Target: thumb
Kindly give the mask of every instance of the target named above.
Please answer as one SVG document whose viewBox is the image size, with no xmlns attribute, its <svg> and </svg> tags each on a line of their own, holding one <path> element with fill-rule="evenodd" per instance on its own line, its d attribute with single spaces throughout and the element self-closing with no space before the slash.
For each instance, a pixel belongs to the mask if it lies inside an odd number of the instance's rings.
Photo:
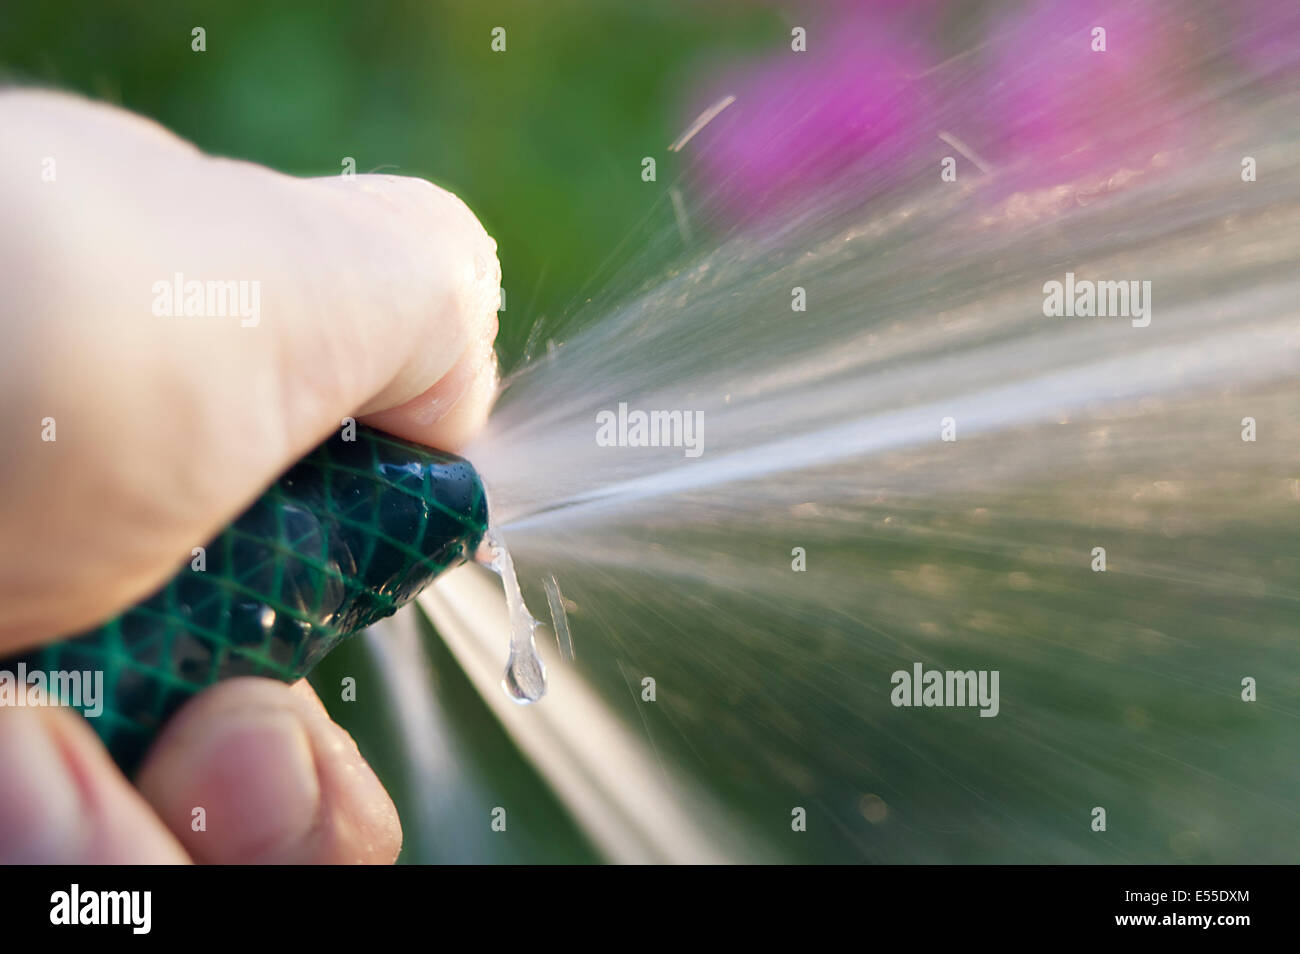
<svg viewBox="0 0 1300 954">
<path fill-rule="evenodd" d="M 209 157 L 146 120 L 116 109 L 49 92 L 0 92 L 0 199 L 10 223 L 0 235 L 0 341 L 0 439 L 8 452 L 0 476 L 1 650 L 90 627 L 156 589 L 190 553 L 246 507 L 282 471 L 351 415 L 409 439 L 453 449 L 482 424 L 495 389 L 494 339 L 500 278 L 494 243 L 461 200 L 423 180 L 384 176 L 299 180 L 247 163 Z"/>
</svg>

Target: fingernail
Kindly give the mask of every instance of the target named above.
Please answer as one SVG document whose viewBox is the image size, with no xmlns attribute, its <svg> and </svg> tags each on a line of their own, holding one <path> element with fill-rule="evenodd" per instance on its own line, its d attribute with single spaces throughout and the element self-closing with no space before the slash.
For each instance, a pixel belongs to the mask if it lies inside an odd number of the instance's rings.
<svg viewBox="0 0 1300 954">
<path fill-rule="evenodd" d="M 330 794 L 331 813 L 328 822 L 334 834 L 329 850 L 331 862 L 391 864 L 396 858 L 402 842 L 401 824 L 389 794 L 358 748 L 354 739 L 340 726 L 331 720 L 323 704 L 304 681 L 293 688 L 310 710 L 308 718 L 314 722 L 313 740 L 324 786 Z"/>
<path fill-rule="evenodd" d="M 82 789 L 66 761 L 59 741 L 50 730 L 46 714 L 34 710 L 0 709 L 0 864 L 45 864 L 73 861 L 85 836 L 86 814 L 83 810 Z"/>
<path fill-rule="evenodd" d="M 363 421 L 372 426 L 404 438 L 453 450 L 485 419 L 497 386 L 498 378 L 495 352 L 489 337 L 472 343 L 443 378 L 420 395 L 397 407 L 365 416 Z"/>
<path fill-rule="evenodd" d="M 271 707 L 243 712 L 223 712 L 219 718 L 200 721 L 150 761 L 140 779 L 142 789 L 169 820 L 173 831 L 183 832 L 187 846 L 200 860 L 218 863 L 232 861 L 251 863 L 292 857 L 317 824 L 321 802 L 321 788 L 310 739 L 298 713 L 286 707 Z"/>
</svg>

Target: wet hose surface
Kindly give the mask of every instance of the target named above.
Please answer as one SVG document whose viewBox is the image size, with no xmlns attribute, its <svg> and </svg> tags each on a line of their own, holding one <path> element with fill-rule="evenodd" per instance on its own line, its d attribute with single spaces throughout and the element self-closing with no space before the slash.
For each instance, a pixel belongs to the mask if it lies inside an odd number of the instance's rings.
<svg viewBox="0 0 1300 954">
<path fill-rule="evenodd" d="M 16 673 L 103 673 L 102 713 L 88 719 L 124 771 L 133 772 L 166 719 L 191 697 L 220 680 L 238 676 L 263 676 L 290 682 L 300 679 L 346 637 L 395 612 L 441 573 L 472 556 L 487 528 L 487 500 L 478 474 L 467 460 L 357 426 L 354 441 L 339 432 L 298 462 L 156 593 L 95 629 L 1 661 L 0 670 Z"/>
</svg>

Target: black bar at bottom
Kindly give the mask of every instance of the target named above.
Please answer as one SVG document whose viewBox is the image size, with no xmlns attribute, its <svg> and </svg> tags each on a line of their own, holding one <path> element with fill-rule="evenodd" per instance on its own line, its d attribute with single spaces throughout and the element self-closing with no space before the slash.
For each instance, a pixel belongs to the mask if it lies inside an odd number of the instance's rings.
<svg viewBox="0 0 1300 954">
<path fill-rule="evenodd" d="M 78 940 L 119 939 L 127 945 L 150 937 L 181 943 L 278 938 L 335 944 L 351 936 L 360 939 L 423 937 L 431 946 L 442 942 L 436 924 L 456 933 L 486 929 L 485 940 L 560 942 L 573 928 L 600 927 L 635 936 L 685 939 L 724 931 L 730 938 L 775 926 L 821 937 L 828 923 L 844 922 L 855 933 L 900 929 L 928 942 L 947 937 L 1003 939 L 1111 935 L 1185 940 L 1194 935 L 1230 942 L 1251 932 L 1282 930 L 1290 921 L 1293 869 L 1280 867 L 911 867 L 638 871 L 598 871 L 581 868 L 522 869 L 322 868 L 0 868 L 6 940 L 79 936 Z"/>
</svg>

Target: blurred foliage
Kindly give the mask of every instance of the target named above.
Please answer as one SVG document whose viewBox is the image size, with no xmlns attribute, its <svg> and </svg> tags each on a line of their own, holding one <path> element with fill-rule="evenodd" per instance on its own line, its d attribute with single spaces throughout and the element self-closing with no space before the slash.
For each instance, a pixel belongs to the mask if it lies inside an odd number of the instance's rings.
<svg viewBox="0 0 1300 954">
<path fill-rule="evenodd" d="M 507 297 L 500 338 L 504 365 L 513 366 L 537 317 L 568 312 L 595 269 L 663 196 L 666 174 L 653 184 L 640 181 L 640 157 L 653 155 L 664 165 L 667 145 L 684 128 L 691 81 L 701 70 L 780 34 L 786 29 L 771 6 L 749 2 L 695 3 L 677 0 L 646 4 L 596 0 L 541 2 L 341 2 L 131 2 L 127 0 L 77 0 L 60 4 L 11 4 L 0 21 L 0 76 L 6 81 L 76 90 L 150 116 L 211 153 L 252 160 L 298 176 L 339 174 L 343 157 L 354 156 L 358 170 L 426 177 L 464 197 L 498 241 Z M 491 51 L 491 30 L 498 25 L 507 29 L 507 52 Z M 205 28 L 207 52 L 191 51 L 191 29 Z"/>
</svg>

